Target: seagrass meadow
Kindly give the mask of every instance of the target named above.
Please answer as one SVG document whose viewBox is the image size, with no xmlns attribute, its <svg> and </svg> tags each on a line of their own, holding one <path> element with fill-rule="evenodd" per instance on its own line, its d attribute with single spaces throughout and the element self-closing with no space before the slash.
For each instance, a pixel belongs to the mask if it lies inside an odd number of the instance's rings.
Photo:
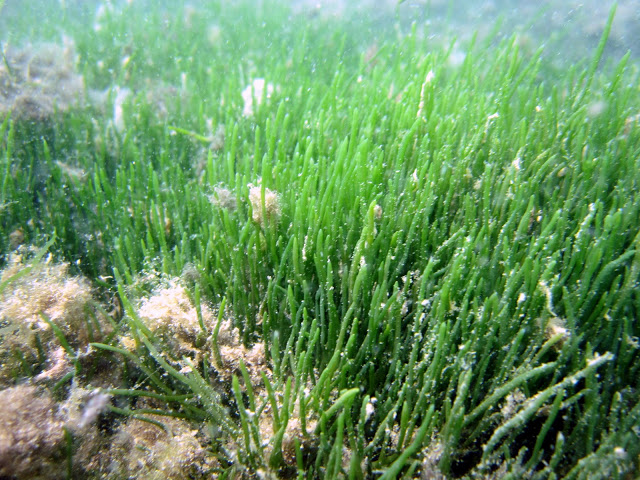
<svg viewBox="0 0 640 480">
<path fill-rule="evenodd" d="M 280 2 L 46 2 L 35 11 L 7 2 L 0 11 L 2 58 L 0 69 L 0 472 L 1 478 L 442 479 L 628 479 L 640 477 L 640 96 L 638 57 L 606 55 L 616 5 L 589 57 L 560 70 L 549 61 L 549 50 L 496 31 L 485 37 L 434 38 L 405 1 L 374 17 L 306 15 Z"/>
</svg>

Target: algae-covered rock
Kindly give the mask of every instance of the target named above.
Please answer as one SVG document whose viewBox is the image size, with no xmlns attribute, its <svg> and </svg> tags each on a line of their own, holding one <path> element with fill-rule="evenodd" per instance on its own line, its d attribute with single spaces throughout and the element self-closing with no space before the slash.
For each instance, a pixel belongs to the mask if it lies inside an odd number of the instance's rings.
<svg viewBox="0 0 640 480">
<path fill-rule="evenodd" d="M 0 296 L 0 318 L 2 322 L 0 329 L 0 363 L 0 382 L 4 382 L 13 377 L 39 374 L 37 380 L 58 380 L 71 369 L 68 354 L 62 347 L 59 335 L 63 336 L 69 348 L 75 351 L 86 350 L 90 341 L 98 341 L 112 330 L 112 326 L 101 314 L 92 310 L 93 294 L 89 282 L 83 277 L 69 275 L 69 264 L 49 261 L 33 261 L 28 259 L 28 251 L 23 250 L 10 256 L 8 265 L 0 274 L 0 282 L 3 286 Z"/>
<path fill-rule="evenodd" d="M 20 47 L 8 46 L 4 53 L 4 61 L 0 62 L 0 117 L 10 112 L 14 118 L 33 120 L 42 120 L 50 118 L 57 111 L 64 111 L 80 103 L 84 94 L 84 78 L 76 71 L 76 57 L 74 44 L 68 37 L 62 45 L 52 43 L 30 44 Z"/>
<path fill-rule="evenodd" d="M 0 463 L 0 478 L 36 479 L 50 479 L 65 478 L 64 421 L 51 397 L 32 386 L 20 386 L 0 391 Z"/>
</svg>

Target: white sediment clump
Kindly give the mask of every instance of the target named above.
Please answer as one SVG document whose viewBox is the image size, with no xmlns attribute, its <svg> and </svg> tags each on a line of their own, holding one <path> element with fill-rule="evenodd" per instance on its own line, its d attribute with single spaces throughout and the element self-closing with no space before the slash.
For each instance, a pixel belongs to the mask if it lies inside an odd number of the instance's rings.
<svg viewBox="0 0 640 480">
<path fill-rule="evenodd" d="M 124 104 L 131 94 L 131 91 L 127 88 L 121 88 L 117 86 L 113 88 L 115 95 L 113 103 L 113 122 L 115 127 L 118 132 L 122 132 L 125 128 L 124 113 L 123 106 Z"/>
<path fill-rule="evenodd" d="M 276 221 L 279 219 L 281 211 L 280 208 L 280 199 L 278 193 L 267 188 L 264 189 L 264 206 L 262 202 L 262 186 L 258 185 L 249 184 L 249 199 L 252 209 L 252 220 L 264 228 L 267 222 Z"/>
<path fill-rule="evenodd" d="M 274 85 L 266 82 L 264 78 L 255 78 L 242 92 L 243 102 L 244 100 L 243 116 L 250 117 L 254 115 L 254 97 L 258 106 L 262 103 L 263 99 L 269 99 L 274 91 Z"/>
<path fill-rule="evenodd" d="M 151 296 L 143 301 L 138 311 L 138 315 L 148 328 L 164 342 L 166 348 L 177 358 L 187 356 L 198 360 L 202 353 L 196 345 L 198 335 L 203 333 L 196 309 L 184 288 L 173 281 L 168 287 L 160 289 Z M 201 305 L 202 322 L 209 330 L 213 322 L 213 315 L 211 311 L 206 305 Z"/>
<path fill-rule="evenodd" d="M 160 289 L 150 297 L 143 300 L 138 310 L 139 317 L 154 335 L 161 339 L 167 352 L 175 358 L 189 357 L 197 363 L 204 356 L 213 362 L 210 356 L 212 349 L 212 339 L 210 335 L 216 325 L 215 318 L 218 314 L 203 303 L 200 307 L 202 322 L 209 334 L 208 338 L 199 338 L 206 333 L 201 328 L 196 309 L 184 288 L 174 281 L 170 286 Z M 222 322 L 218 338 L 218 347 L 221 355 L 222 365 L 215 365 L 220 377 L 228 381 L 233 374 L 240 374 L 239 363 L 242 358 L 253 380 L 257 384 L 262 382 L 260 371 L 266 371 L 266 361 L 263 342 L 257 342 L 250 348 L 245 347 L 241 340 L 240 333 L 230 318 L 225 318 Z M 187 363 L 180 363 L 180 366 L 189 369 Z M 124 339 L 125 347 L 130 340 Z"/>
</svg>

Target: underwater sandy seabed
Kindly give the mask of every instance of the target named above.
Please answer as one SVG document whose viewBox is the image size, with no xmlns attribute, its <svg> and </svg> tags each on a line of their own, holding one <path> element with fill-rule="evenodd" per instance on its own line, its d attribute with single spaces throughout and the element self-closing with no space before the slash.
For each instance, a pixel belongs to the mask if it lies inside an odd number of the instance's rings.
<svg viewBox="0 0 640 480">
<path fill-rule="evenodd" d="M 249 61 L 239 67 L 239 79 L 221 94 L 221 115 L 178 123 L 191 113 L 201 116 L 192 73 L 172 63 L 171 48 L 180 38 L 149 40 L 148 46 L 128 45 L 127 28 L 115 25 L 132 2 L 47 2 L 44 11 L 66 10 L 63 25 L 73 25 L 78 31 L 38 22 L 39 2 L 6 0 L 0 14 L 3 60 L 0 64 L 0 138 L 6 163 L 3 177 L 34 189 L 22 193 L 3 188 L 0 299 L 0 478 L 304 478 L 303 471 L 313 471 L 311 478 L 501 478 L 533 478 L 556 460 L 550 447 L 535 468 L 511 468 L 507 445 L 488 460 L 478 445 L 504 439 L 508 430 L 531 420 L 537 430 L 531 442 L 522 431 L 507 438 L 538 452 L 538 430 L 555 431 L 561 428 L 547 419 L 582 399 L 558 394 L 576 383 L 594 385 L 595 369 L 614 358 L 615 353 L 601 352 L 557 382 L 560 386 L 542 400 L 534 383 L 518 380 L 496 396 L 492 414 L 486 413 L 486 426 L 499 417 L 505 434 L 478 436 L 474 447 L 456 454 L 437 434 L 462 426 L 418 428 L 434 411 L 409 417 L 407 401 L 387 411 L 388 419 L 375 416 L 387 399 L 370 395 L 362 400 L 356 388 L 317 388 L 323 369 L 281 362 L 278 339 L 262 337 L 270 288 L 247 285 L 248 311 L 257 311 L 248 328 L 229 298 L 216 292 L 223 280 L 207 278 L 197 258 L 168 265 L 158 256 L 137 259 L 142 268 L 116 274 L 107 260 L 118 249 L 136 251 L 141 240 L 164 252 L 161 237 L 179 238 L 168 206 L 155 203 L 139 219 L 132 199 L 127 222 L 148 233 L 129 246 L 105 244 L 119 226 L 105 221 L 105 231 L 95 231 L 78 221 L 87 185 L 106 181 L 86 166 L 87 150 L 61 140 L 68 128 L 76 142 L 87 142 L 99 157 L 118 159 L 139 147 L 130 132 L 149 121 L 155 133 L 138 148 L 164 148 L 175 136 L 183 139 L 191 167 L 188 195 L 200 187 L 222 224 L 245 214 L 241 239 L 255 234 L 252 252 L 269 251 L 270 245 L 289 252 L 273 232 L 289 221 L 285 191 L 263 185 L 260 175 L 239 174 L 238 185 L 211 180 L 214 159 L 224 164 L 236 119 L 254 136 L 258 123 L 264 136 L 272 132 L 260 115 L 286 89 L 287 75 L 272 78 Z M 525 56 L 548 44 L 541 57 L 554 75 L 593 56 L 604 31 L 611 4 L 603 1 L 530 2 L 364 1 L 360 3 L 299 0 L 291 3 L 289 31 L 314 22 L 346 30 L 366 23 L 349 57 L 366 64 L 386 55 L 385 44 L 414 32 L 437 50 L 448 50 L 447 69 L 463 68 L 471 37 L 491 48 L 515 34 L 517 46 Z M 225 10 L 226 2 L 215 2 L 217 8 L 195 2 L 150 2 L 152 14 L 222 50 L 234 22 L 220 23 L 211 11 Z M 632 0 L 619 2 L 601 65 L 610 69 L 630 49 L 629 68 L 637 70 L 640 47 L 640 6 Z M 621 446 L 612 445 L 602 478 L 638 478 L 638 459 Z M 558 356 L 573 334 L 561 316 L 552 314 L 541 330 L 546 351 Z M 163 68 L 138 54 L 157 47 L 166 49 L 173 79 L 139 73 Z M 377 204 L 363 207 L 372 239 L 384 228 L 388 207 Z M 63 189 L 72 206 L 66 210 L 42 203 L 53 184 Z M 44 218 L 69 215 L 55 224 L 77 229 L 73 235 L 53 229 L 38 217 L 19 218 L 27 212 L 38 212 Z M 401 288 L 419 290 L 419 270 L 399 274 Z M 393 82 L 383 95 L 398 105 L 411 96 Z M 105 49 L 105 41 L 92 43 L 91 36 L 106 36 L 117 31 L 112 51 L 86 51 L 91 45 Z M 542 283 L 540 307 L 554 313 L 552 290 Z M 404 318 L 419 307 L 408 300 L 400 303 L 395 317 Z M 286 284 L 280 287 L 284 305 L 301 301 Z M 115 189 L 126 185 L 114 159 L 110 173 Z M 587 105 L 592 117 L 609 110 L 605 100 Z M 414 87 L 421 114 L 427 80 Z M 149 180 L 149 197 L 172 196 Z M 357 458 L 358 443 L 364 438 L 376 445 Z M 625 114 L 626 133 L 636 128 L 640 117 Z M 289 322 L 313 323 L 301 309 Z M 525 465 L 526 453 L 511 452 L 514 464 Z M 630 314 L 629 332 L 638 332 L 636 310 Z M 462 408 L 457 401 L 443 401 L 442 411 Z M 528 228 L 534 230 L 540 221 L 534 208 Z M 347 284 L 356 290 L 361 277 L 354 273 Z M 576 459 L 567 460 L 563 474 L 571 473 Z M 299 359 L 300 365 L 313 365 L 311 355 Z M 559 446 L 561 439 L 548 437 L 545 444 Z M 463 388 L 463 373 L 450 389 Z M 345 258 L 357 257 L 362 241 Z M 301 341 L 312 343 L 313 336 L 300 334 Z M 559 168 L 554 174 L 560 179 L 568 173 Z M 21 159 L 18 167 L 11 162 L 11 154 Z M 529 301 L 523 292 L 514 303 Z M 343 347 L 350 352 L 357 336 Z M 426 313 L 432 300 L 421 300 Z M 102 205 L 90 207 L 99 216 Z M 164 34 L 156 25 L 152 36 Z M 436 345 L 440 327 L 430 341 Z M 253 287 L 263 296 L 255 301 Z M 34 204 L 21 210 L 22 201 Z"/>
</svg>

